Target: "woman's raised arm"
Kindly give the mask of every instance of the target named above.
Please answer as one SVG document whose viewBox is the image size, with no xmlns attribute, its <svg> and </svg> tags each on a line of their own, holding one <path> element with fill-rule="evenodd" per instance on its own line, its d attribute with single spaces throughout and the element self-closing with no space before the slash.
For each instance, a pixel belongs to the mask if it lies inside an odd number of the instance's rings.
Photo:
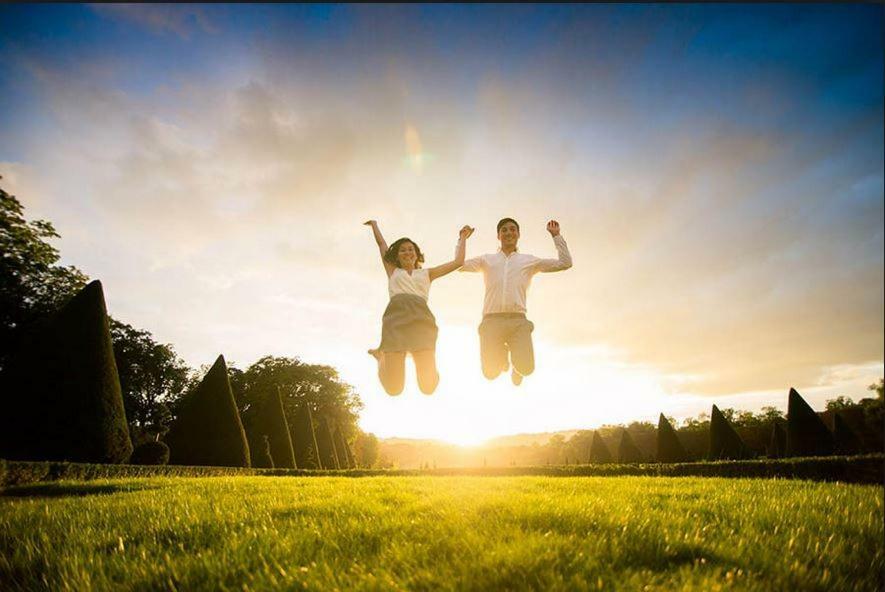
<svg viewBox="0 0 885 592">
<path fill-rule="evenodd" d="M 459 231 L 459 241 L 457 246 L 455 259 L 447 263 L 429 269 L 429 277 L 431 281 L 443 276 L 456 270 L 464 264 L 466 253 L 466 241 L 474 233 L 474 228 L 466 225 Z"/>
<path fill-rule="evenodd" d="M 386 253 L 388 249 L 388 246 L 382 234 L 381 233 L 376 220 L 369 220 L 363 223 L 373 228 L 372 229 L 375 240 L 379 250 L 383 265 L 384 265 L 385 271 L 388 277 L 391 275 L 395 267 L 384 259 Z"/>
</svg>

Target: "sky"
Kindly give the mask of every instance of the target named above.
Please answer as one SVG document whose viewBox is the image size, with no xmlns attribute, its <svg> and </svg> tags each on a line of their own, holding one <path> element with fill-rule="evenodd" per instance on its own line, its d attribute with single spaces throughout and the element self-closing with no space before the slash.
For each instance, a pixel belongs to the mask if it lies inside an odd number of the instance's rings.
<svg viewBox="0 0 885 592">
<path fill-rule="evenodd" d="M 29 219 L 50 219 L 60 234 L 61 262 L 102 281 L 110 315 L 152 333 L 196 369 L 221 355 L 242 369 L 267 354 L 334 366 L 365 403 L 359 425 L 381 437 L 417 437 L 472 444 L 497 435 L 593 427 L 666 415 L 682 419 L 719 406 L 758 411 L 765 404 L 785 409 L 789 387 L 796 387 L 816 409 L 840 394 L 860 399 L 883 371 L 883 6 L 874 4 L 476 5 L 294 5 L 4 4 L 0 17 L 0 184 L 24 203 Z M 520 251 L 551 258 L 556 252 L 545 223 L 557 218 L 574 260 L 571 270 L 535 276 L 528 295 L 528 316 L 535 324 L 536 371 L 516 389 L 505 375 L 492 383 L 481 376 L 477 328 L 482 315 L 482 277 L 457 272 L 434 281 L 428 303 L 440 327 L 437 355 L 442 380 L 434 396 L 419 393 L 409 364 L 406 390 L 399 398 L 385 395 L 367 349 L 378 345 L 388 284 L 370 231 L 361 222 L 376 218 L 388 242 L 405 235 L 417 241 L 431 266 L 451 260 L 461 225 L 475 226 L 467 257 L 496 251 L 495 223 L 511 216 L 521 223 Z"/>
</svg>

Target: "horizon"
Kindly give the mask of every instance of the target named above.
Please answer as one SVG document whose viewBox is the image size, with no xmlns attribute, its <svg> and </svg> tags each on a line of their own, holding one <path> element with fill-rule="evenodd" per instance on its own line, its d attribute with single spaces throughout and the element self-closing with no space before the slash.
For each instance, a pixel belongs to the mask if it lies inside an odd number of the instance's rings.
<svg viewBox="0 0 885 592">
<path fill-rule="evenodd" d="M 365 403 L 359 426 L 381 438 L 420 439 L 474 447 L 497 437 L 578 430 L 669 416 L 681 421 L 717 406 L 756 412 L 766 405 L 786 411 L 788 389 L 795 387 L 816 410 L 838 395 L 860 400 L 885 373 L 883 203 L 885 199 L 882 5 L 359 6 L 355 5 L 6 5 L 2 6 L 0 86 L 0 184 L 24 204 L 26 218 L 49 220 L 59 233 L 60 261 L 102 281 L 111 316 L 150 332 L 196 370 L 220 354 L 242 370 L 266 354 L 333 366 Z M 434 396 L 421 395 L 408 361 L 405 392 L 397 398 L 384 394 L 367 348 L 378 346 L 387 284 L 366 219 L 376 218 L 389 244 L 402 235 L 416 239 L 432 267 L 451 259 L 461 225 L 477 228 L 467 244 L 467 258 L 497 250 L 494 225 L 503 216 L 520 221 L 520 252 L 555 257 L 545 221 L 558 219 L 575 263 L 571 270 L 535 276 L 528 294 L 528 318 L 535 323 L 536 372 L 515 388 L 506 374 L 491 383 L 480 374 L 478 332 L 484 292 L 480 275 L 456 272 L 433 283 L 428 304 L 440 325 L 436 356 L 442 380 Z"/>
</svg>

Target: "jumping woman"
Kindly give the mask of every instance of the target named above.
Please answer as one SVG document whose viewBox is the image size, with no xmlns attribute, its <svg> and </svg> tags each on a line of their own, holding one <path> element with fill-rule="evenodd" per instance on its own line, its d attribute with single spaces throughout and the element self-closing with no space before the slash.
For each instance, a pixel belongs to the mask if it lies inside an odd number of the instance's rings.
<svg viewBox="0 0 885 592">
<path fill-rule="evenodd" d="M 408 238 L 400 238 L 388 247 L 374 219 L 363 224 L 371 226 L 388 279 L 389 303 L 383 315 L 381 344 L 378 348 L 368 350 L 378 361 L 378 376 L 385 390 L 389 395 L 399 395 L 404 388 L 405 358 L 407 353 L 411 353 L 415 366 L 419 389 L 425 394 L 432 394 L 438 385 L 439 375 L 436 367 L 435 350 L 438 331 L 434 316 L 428 307 L 427 302 L 431 282 L 458 269 L 464 264 L 467 239 L 475 229 L 465 225 L 460 231 L 455 260 L 426 270 L 421 267 L 424 257 L 417 244 Z"/>
</svg>

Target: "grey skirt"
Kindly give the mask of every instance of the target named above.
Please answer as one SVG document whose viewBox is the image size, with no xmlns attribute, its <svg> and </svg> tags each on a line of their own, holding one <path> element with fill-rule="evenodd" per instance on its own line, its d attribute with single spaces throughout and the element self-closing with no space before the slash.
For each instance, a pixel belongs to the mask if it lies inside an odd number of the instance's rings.
<svg viewBox="0 0 885 592">
<path fill-rule="evenodd" d="M 382 336 L 380 350 L 387 352 L 400 352 L 430 350 L 435 349 L 438 331 L 434 316 L 429 309 L 425 300 L 419 296 L 407 294 L 397 294 L 391 298 L 383 316 L 382 327 Z"/>
</svg>

